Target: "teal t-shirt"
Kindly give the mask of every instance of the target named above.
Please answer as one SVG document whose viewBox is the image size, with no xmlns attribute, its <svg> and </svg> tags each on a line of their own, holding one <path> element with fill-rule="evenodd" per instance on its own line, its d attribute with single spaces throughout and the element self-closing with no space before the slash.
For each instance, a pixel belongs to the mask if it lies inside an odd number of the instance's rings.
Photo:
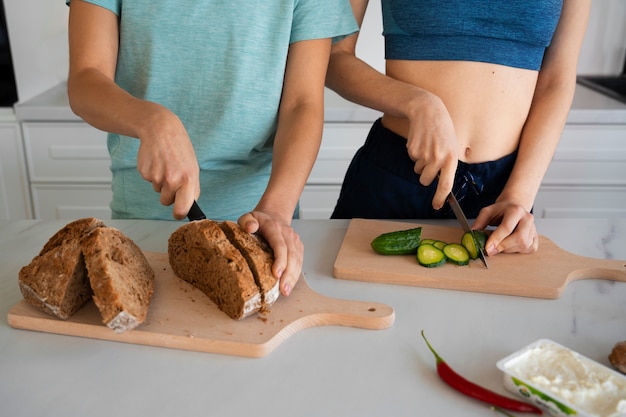
<svg viewBox="0 0 626 417">
<path fill-rule="evenodd" d="M 265 0 L 252 3 L 248 0 L 86 0 L 110 10 L 120 18 L 120 44 L 115 80 L 125 90 L 137 97 L 162 104 L 174 112 L 182 121 L 192 142 L 199 161 L 202 190 L 199 203 L 209 218 L 236 220 L 239 216 L 255 207 L 266 187 L 270 174 L 273 144 L 288 48 L 291 43 L 303 40 L 336 37 L 353 33 L 358 29 L 348 0 Z M 109 133 L 108 141 L 113 179 L 113 198 L 111 205 L 113 218 L 172 219 L 171 208 L 160 205 L 159 196 L 135 169 L 139 140 Z"/>
</svg>

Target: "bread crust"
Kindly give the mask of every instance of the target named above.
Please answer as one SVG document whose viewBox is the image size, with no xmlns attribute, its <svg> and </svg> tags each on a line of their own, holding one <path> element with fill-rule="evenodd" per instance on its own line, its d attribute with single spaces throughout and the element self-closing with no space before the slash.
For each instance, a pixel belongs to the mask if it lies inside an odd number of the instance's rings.
<svg viewBox="0 0 626 417">
<path fill-rule="evenodd" d="M 57 232 L 48 240 L 39 253 L 31 262 L 19 271 L 19 287 L 25 300 L 36 309 L 63 319 L 67 319 L 88 302 L 92 295 L 82 250 L 82 240 L 92 231 L 106 226 L 101 220 L 93 218 L 84 218 L 69 223 Z"/>
<path fill-rule="evenodd" d="M 103 323 L 118 333 L 133 329 L 145 321 L 154 289 L 154 272 L 140 248 L 136 245 L 134 241 L 115 228 L 107 227 L 93 230 L 89 235 L 84 238 L 82 248 L 91 287 L 93 291 L 93 299 L 102 316 Z"/>
</svg>

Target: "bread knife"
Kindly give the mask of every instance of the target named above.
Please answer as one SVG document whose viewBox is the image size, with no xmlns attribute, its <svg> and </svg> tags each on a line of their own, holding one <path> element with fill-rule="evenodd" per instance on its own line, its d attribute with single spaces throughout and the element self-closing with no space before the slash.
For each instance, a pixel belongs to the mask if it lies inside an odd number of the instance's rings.
<svg viewBox="0 0 626 417">
<path fill-rule="evenodd" d="M 191 221 L 201 220 L 206 219 L 206 216 L 195 200 L 194 200 L 192 205 L 187 215 L 187 218 Z"/>
<path fill-rule="evenodd" d="M 471 228 L 465 215 L 456 198 L 452 192 L 448 195 L 448 202 L 452 209 L 464 232 L 468 232 L 472 234 L 476 246 L 478 250 L 478 255 L 487 270 L 488 266 L 486 259 L 483 249 L 480 247 L 472 229 Z"/>
</svg>

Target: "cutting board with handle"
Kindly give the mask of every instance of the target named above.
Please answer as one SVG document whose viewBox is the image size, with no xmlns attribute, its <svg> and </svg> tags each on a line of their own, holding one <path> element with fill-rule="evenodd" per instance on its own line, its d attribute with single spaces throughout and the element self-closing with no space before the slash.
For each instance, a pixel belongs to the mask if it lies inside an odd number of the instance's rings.
<svg viewBox="0 0 626 417">
<path fill-rule="evenodd" d="M 558 299 L 568 283 L 576 280 L 593 278 L 620 281 L 626 281 L 626 261 L 590 258 L 573 254 L 564 250 L 544 236 L 540 236 L 539 250 L 532 254 L 500 254 L 487 258 L 490 268 L 486 269 L 479 260 L 471 260 L 469 265 L 457 266 L 449 263 L 435 268 L 426 268 L 419 265 L 414 255 L 396 256 L 385 256 L 375 253 L 369 243 L 379 234 L 422 226 L 422 238 L 432 238 L 451 243 L 460 241 L 463 233 L 462 228 L 380 220 L 352 219 L 349 225 L 334 265 L 334 276 L 339 279 L 436 288 L 551 299 Z"/>
<path fill-rule="evenodd" d="M 219 310 L 204 293 L 173 275 L 166 253 L 145 252 L 146 256 L 155 272 L 155 289 L 147 320 L 136 329 L 117 334 L 103 324 L 99 312 L 92 301 L 67 320 L 62 320 L 34 309 L 23 299 L 8 312 L 9 325 L 15 328 L 122 342 L 248 357 L 263 357 L 270 353 L 286 339 L 297 332 L 310 327 L 331 325 L 346 326 L 368 329 L 386 329 L 394 323 L 395 311 L 388 305 L 370 302 L 334 299 L 315 292 L 308 285 L 303 275 L 289 297 L 280 297 L 272 307 L 270 312 L 263 315 L 253 315 L 236 322 Z"/>
</svg>

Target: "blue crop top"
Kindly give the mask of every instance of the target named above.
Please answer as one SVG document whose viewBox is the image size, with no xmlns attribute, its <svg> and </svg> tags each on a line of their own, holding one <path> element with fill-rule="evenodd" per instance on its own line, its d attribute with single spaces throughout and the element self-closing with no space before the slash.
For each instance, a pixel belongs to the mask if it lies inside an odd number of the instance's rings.
<svg viewBox="0 0 626 417">
<path fill-rule="evenodd" d="M 536 70 L 540 69 L 546 47 L 549 45 L 560 16 L 563 0 L 382 0 L 383 25 L 385 40 L 385 59 L 414 60 L 454 60 L 486 62 L 527 69 Z"/>
</svg>

